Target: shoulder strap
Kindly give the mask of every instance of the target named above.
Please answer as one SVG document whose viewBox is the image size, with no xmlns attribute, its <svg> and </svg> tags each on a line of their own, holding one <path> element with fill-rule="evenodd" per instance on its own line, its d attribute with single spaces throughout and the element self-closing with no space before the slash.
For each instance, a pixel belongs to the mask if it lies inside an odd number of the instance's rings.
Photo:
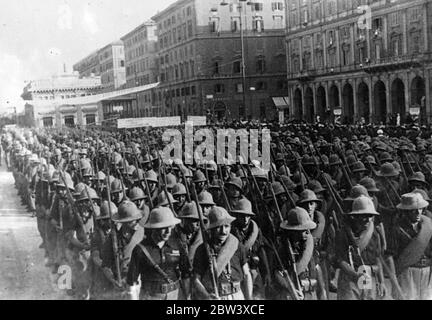
<svg viewBox="0 0 432 320">
<path fill-rule="evenodd" d="M 151 256 L 145 247 L 145 246 L 140 243 L 140 244 L 137 245 L 139 246 L 146 257 L 148 261 L 155 270 L 169 283 L 173 283 L 173 282 L 165 272 L 161 269 L 159 265 L 155 263 Z"/>
</svg>

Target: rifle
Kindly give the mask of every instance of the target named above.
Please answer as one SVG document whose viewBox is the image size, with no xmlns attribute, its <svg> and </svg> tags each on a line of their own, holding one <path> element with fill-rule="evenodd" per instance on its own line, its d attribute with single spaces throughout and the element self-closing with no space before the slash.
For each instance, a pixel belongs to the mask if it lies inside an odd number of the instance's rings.
<svg viewBox="0 0 432 320">
<path fill-rule="evenodd" d="M 163 189 L 167 198 L 168 203 L 170 208 L 176 217 L 177 217 L 177 215 L 174 209 L 171 199 L 169 198 L 169 194 L 167 188 L 166 171 L 166 167 L 164 161 L 163 161 L 161 156 L 159 152 L 159 158 L 161 162 L 162 169 L 164 169 L 161 171 L 161 176 L 163 176 Z M 163 175 L 162 172 L 162 171 L 163 171 Z"/>
<path fill-rule="evenodd" d="M 119 283 L 121 283 L 121 279 L 120 256 L 120 252 L 119 254 L 117 235 L 116 226 L 112 218 L 113 217 L 111 207 L 111 188 L 110 184 L 111 182 L 109 178 L 110 176 L 110 152 L 109 155 L 107 163 L 107 172 L 106 181 L 107 189 L 108 205 L 108 209 L 110 218 L 111 230 L 112 243 L 115 260 L 115 266 L 117 275 L 117 279 Z"/>
<path fill-rule="evenodd" d="M 225 192 L 225 184 L 223 178 L 222 169 L 220 164 L 218 164 L 218 170 L 221 182 L 221 190 L 224 200 L 225 203 L 227 207 L 228 211 L 232 211 L 229 201 Z"/>
<path fill-rule="evenodd" d="M 141 172 L 137 169 L 143 169 L 141 168 L 140 168 L 138 159 L 136 154 L 134 152 L 135 167 L 136 165 L 138 177 L 141 187 L 143 179 L 145 184 L 145 188 L 149 201 L 149 206 L 150 212 L 153 208 L 153 205 L 151 197 L 151 193 L 148 185 L 148 181 L 143 177 L 141 176 Z"/>
<path fill-rule="evenodd" d="M 59 170 L 59 175 L 65 185 L 65 188 L 67 193 L 67 197 L 68 201 L 71 206 L 74 216 L 76 219 L 80 228 L 83 230 L 81 231 L 85 231 L 84 226 L 84 224 L 80 215 L 77 209 L 76 204 L 70 191 L 68 187 L 65 179 L 61 170 Z M 86 237 L 86 242 L 88 242 L 87 235 Z M 63 227 L 61 221 L 61 228 Z M 86 233 L 84 232 L 82 233 L 86 235 Z"/>
<path fill-rule="evenodd" d="M 182 174 L 182 179 L 183 179 L 187 194 L 186 197 L 187 195 L 187 201 L 189 204 L 192 200 L 191 199 L 191 197 L 189 189 L 188 181 L 186 179 L 184 171 L 179 168 L 180 170 L 181 176 Z"/>
<path fill-rule="evenodd" d="M 197 207 L 199 216 L 201 233 L 202 233 L 203 243 L 204 244 L 209 261 L 210 267 L 210 275 L 215 296 L 219 299 L 219 293 L 216 276 L 217 275 L 216 268 L 216 263 L 214 259 L 209 242 L 209 238 L 204 222 L 203 214 L 200 206 L 198 202 L 198 198 L 195 186 L 196 185 L 192 184 L 192 194 Z"/>
<path fill-rule="evenodd" d="M 293 282 L 288 272 L 287 272 L 285 267 L 274 244 L 271 240 L 267 239 L 266 239 L 269 243 L 273 250 L 277 261 L 282 271 L 282 275 L 289 292 L 289 293 L 294 300 L 301 300 L 297 292 Z"/>
</svg>

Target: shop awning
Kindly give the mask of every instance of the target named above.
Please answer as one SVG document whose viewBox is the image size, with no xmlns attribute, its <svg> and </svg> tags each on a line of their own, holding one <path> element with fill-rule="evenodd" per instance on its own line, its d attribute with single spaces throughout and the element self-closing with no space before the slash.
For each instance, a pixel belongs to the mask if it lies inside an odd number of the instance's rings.
<svg viewBox="0 0 432 320">
<path fill-rule="evenodd" d="M 289 107 L 289 98 L 287 97 L 273 97 L 272 99 L 274 103 L 277 108 L 284 109 Z"/>
</svg>

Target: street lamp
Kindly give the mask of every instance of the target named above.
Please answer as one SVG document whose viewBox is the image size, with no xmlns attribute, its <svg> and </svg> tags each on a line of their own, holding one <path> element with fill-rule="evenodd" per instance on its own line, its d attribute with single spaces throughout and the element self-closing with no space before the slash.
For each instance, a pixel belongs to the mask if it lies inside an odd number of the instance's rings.
<svg viewBox="0 0 432 320">
<path fill-rule="evenodd" d="M 239 0 L 238 7 L 237 6 L 240 16 L 239 26 L 240 28 L 241 52 L 241 61 L 242 81 L 242 85 L 243 91 L 242 89 L 243 105 L 244 109 L 246 109 L 246 75 L 245 54 L 244 31 L 243 28 L 243 8 L 245 11 L 245 18 L 246 16 L 246 6 L 242 4 L 246 2 L 246 5 L 253 5 L 254 3 L 250 1 L 246 0 Z M 229 3 L 225 0 L 223 0 L 220 4 L 220 6 L 234 5 L 234 3 Z"/>
</svg>

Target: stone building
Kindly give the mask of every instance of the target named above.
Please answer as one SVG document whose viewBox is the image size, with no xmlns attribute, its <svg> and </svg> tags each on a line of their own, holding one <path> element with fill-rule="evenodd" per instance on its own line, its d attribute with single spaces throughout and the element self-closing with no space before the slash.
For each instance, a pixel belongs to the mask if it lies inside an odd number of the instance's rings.
<svg viewBox="0 0 432 320">
<path fill-rule="evenodd" d="M 285 15 L 282 2 L 263 0 L 251 2 L 241 1 L 219 1 L 179 0 L 151 18 L 157 23 L 158 49 L 158 65 L 160 85 L 155 93 L 155 103 L 163 109 L 165 115 L 204 115 L 208 113 L 218 118 L 276 118 L 277 111 L 273 98 L 280 98 L 286 96 L 287 89 L 286 78 L 286 56 L 284 39 Z"/>
<path fill-rule="evenodd" d="M 431 120 L 431 73 L 432 61 L 431 50 L 432 2 L 427 0 L 286 0 L 287 30 L 286 40 L 287 44 L 288 87 L 291 117 L 312 121 L 318 116 L 322 120 L 332 118 L 334 114 L 341 114 L 341 121 L 352 122 L 363 119 L 377 123 L 394 123 L 397 114 L 401 115 L 402 121 L 411 108 L 419 108 L 422 122 Z"/>
</svg>

